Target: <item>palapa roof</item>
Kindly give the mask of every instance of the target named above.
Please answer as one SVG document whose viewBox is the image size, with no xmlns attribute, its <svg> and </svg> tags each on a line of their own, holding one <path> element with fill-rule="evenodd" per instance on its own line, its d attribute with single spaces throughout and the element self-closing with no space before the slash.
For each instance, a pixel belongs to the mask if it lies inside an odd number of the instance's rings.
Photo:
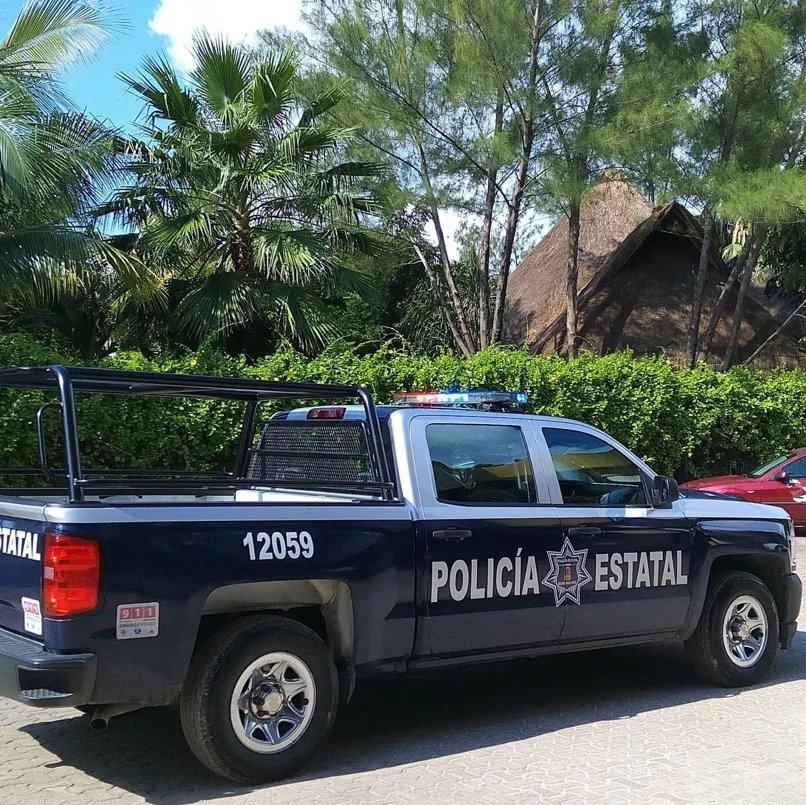
<svg viewBox="0 0 806 805">
<path fill-rule="evenodd" d="M 684 206 L 674 201 L 655 209 L 630 182 L 608 178 L 593 186 L 581 205 L 578 296 L 580 348 L 602 353 L 630 347 L 638 354 L 665 354 L 677 363 L 683 360 L 702 235 L 700 223 Z M 510 276 L 507 299 L 506 331 L 510 342 L 526 343 L 536 352 L 550 352 L 564 349 L 566 326 L 565 268 L 568 244 L 568 220 L 563 216 Z M 779 324 L 757 301 L 748 296 L 739 337 L 739 359 L 749 355 Z M 729 271 L 716 248 L 712 245 L 703 308 L 701 334 L 705 328 Z M 800 363 L 804 355 L 795 339 L 782 332 L 760 355 L 756 364 L 765 366 Z M 708 359 L 719 363 L 727 345 L 735 302 L 735 290 L 720 320 Z"/>
</svg>

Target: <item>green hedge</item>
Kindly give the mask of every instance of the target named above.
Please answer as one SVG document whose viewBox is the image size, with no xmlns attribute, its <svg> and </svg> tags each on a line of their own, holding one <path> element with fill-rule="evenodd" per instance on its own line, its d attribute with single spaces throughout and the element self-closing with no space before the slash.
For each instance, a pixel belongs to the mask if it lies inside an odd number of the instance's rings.
<svg viewBox="0 0 806 805">
<path fill-rule="evenodd" d="M 721 374 L 702 366 L 694 370 L 675 369 L 664 359 L 635 359 L 628 352 L 604 357 L 584 356 L 575 361 L 531 356 L 523 351 L 493 347 L 467 360 L 449 355 L 432 358 L 384 349 L 369 355 L 333 353 L 309 359 L 287 348 L 253 364 L 205 349 L 182 358 L 150 361 L 138 353 L 121 353 L 98 363 L 111 368 L 246 376 L 264 379 L 354 383 L 369 387 L 381 402 L 390 400 L 394 391 L 445 387 L 494 388 L 528 391 L 531 411 L 583 420 L 603 429 L 633 449 L 660 472 L 673 473 L 682 478 L 748 468 L 806 442 L 806 373 L 798 371 L 761 372 L 738 368 Z M 136 399 L 91 396 L 79 400 L 79 421 L 85 467 L 120 466 L 199 468 L 220 465 L 230 458 L 231 443 L 240 426 L 241 411 L 237 405 L 204 401 Z M 37 448 L 32 418 L 43 397 L 38 393 L 19 394 L 5 391 L 0 406 L 0 466 L 17 466 L 33 461 Z M 0 366 L 76 361 L 21 334 L 0 336 Z M 49 429 L 55 441 L 58 430 L 54 421 Z"/>
</svg>

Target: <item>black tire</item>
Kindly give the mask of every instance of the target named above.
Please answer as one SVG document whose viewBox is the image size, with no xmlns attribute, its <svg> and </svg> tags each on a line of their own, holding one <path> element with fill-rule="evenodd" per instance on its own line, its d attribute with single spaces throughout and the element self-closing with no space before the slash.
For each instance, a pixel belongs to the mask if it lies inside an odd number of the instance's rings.
<svg viewBox="0 0 806 805">
<path fill-rule="evenodd" d="M 716 575 L 711 579 L 700 620 L 695 631 L 685 643 L 686 653 L 696 673 L 705 680 L 724 687 L 738 687 L 752 685 L 762 681 L 768 674 L 777 652 L 779 641 L 779 619 L 775 601 L 766 585 L 757 577 L 747 572 L 732 571 Z M 725 620 L 729 611 L 742 596 L 750 596 L 759 604 L 766 619 L 766 643 L 748 658 L 753 663 L 743 667 L 725 644 L 724 633 Z"/>
<path fill-rule="evenodd" d="M 334 662 L 326 646 L 314 632 L 298 623 L 281 617 L 257 616 L 242 619 L 222 629 L 210 637 L 193 658 L 181 697 L 180 710 L 182 726 L 188 745 L 200 761 L 217 775 L 238 783 L 261 783 L 281 779 L 300 769 L 314 754 L 327 737 L 335 719 L 338 703 L 338 682 Z M 269 754 L 264 754 L 247 746 L 237 734 L 231 718 L 232 696 L 238 681 L 252 663 L 272 652 L 291 655 L 304 664 L 312 677 L 315 694 L 312 715 L 292 744 Z M 258 732 L 264 739 L 269 734 Z"/>
</svg>

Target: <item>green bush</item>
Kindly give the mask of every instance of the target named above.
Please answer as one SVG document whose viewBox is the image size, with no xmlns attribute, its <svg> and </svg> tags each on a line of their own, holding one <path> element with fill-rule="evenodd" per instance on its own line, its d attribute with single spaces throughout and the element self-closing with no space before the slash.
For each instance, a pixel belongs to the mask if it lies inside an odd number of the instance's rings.
<svg viewBox="0 0 806 805">
<path fill-rule="evenodd" d="M 579 419 L 601 428 L 630 447 L 660 472 L 673 473 L 679 478 L 747 469 L 806 442 L 806 373 L 799 371 L 759 372 L 738 367 L 724 374 L 702 366 L 692 370 L 675 369 L 665 359 L 637 359 L 628 353 L 599 357 L 586 355 L 573 362 L 533 356 L 522 350 L 490 348 L 466 360 L 449 354 L 433 358 L 384 349 L 369 355 L 331 352 L 309 359 L 287 347 L 253 364 L 205 349 L 181 358 L 150 361 L 138 353 L 121 353 L 98 362 L 100 366 L 134 370 L 245 376 L 264 379 L 360 384 L 369 388 L 380 402 L 389 402 L 394 391 L 452 387 L 521 390 L 529 392 L 531 412 Z M 233 439 L 239 431 L 242 412 L 238 405 L 214 401 L 147 399 L 89 395 L 79 399 L 77 408 L 85 467 L 176 467 L 195 469 L 226 465 L 230 461 Z M 44 398 L 43 393 L 5 393 L 0 410 L 0 466 L 32 465 L 36 456 L 35 412 Z M 0 366 L 76 362 L 23 335 L 0 336 Z M 57 447 L 58 427 L 54 416 L 48 423 L 49 440 Z"/>
</svg>

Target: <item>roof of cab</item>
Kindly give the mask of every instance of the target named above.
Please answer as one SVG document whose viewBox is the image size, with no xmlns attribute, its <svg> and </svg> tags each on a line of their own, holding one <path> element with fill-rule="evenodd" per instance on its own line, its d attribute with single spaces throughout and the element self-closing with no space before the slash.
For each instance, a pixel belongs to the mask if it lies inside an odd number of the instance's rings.
<svg viewBox="0 0 806 805">
<path fill-rule="evenodd" d="M 563 423 L 590 426 L 583 422 L 567 418 L 542 415 L 519 413 L 507 413 L 455 407 L 396 405 L 377 405 L 376 410 L 379 420 L 388 420 L 392 413 L 399 412 L 409 412 L 421 414 L 452 416 L 460 415 L 464 417 L 473 418 L 480 416 L 513 416 L 531 421 L 538 421 L 552 423 Z M 271 418 L 284 419 L 306 419 L 309 411 L 316 409 L 337 407 L 346 409 L 343 419 L 364 419 L 364 408 L 358 405 L 334 406 L 313 406 L 301 407 L 277 413 Z"/>
</svg>

